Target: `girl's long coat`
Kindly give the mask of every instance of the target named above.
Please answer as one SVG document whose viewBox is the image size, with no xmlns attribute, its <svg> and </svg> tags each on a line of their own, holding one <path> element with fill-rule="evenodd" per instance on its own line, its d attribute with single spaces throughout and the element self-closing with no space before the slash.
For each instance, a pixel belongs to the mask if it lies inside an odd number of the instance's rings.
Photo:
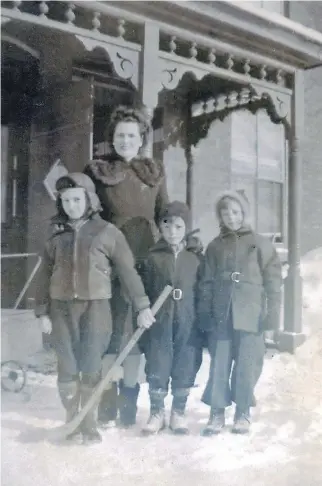
<svg viewBox="0 0 322 486">
<path fill-rule="evenodd" d="M 154 244 L 158 236 L 157 223 L 161 211 L 168 202 L 165 174 L 162 164 L 146 158 L 137 158 L 128 163 L 113 155 L 101 160 L 93 160 L 85 167 L 85 172 L 93 181 L 103 209 L 101 215 L 103 219 L 112 223 L 124 233 L 137 263 L 140 264 L 146 256 L 150 247 Z M 109 350 L 113 354 L 118 352 L 132 335 L 134 327 L 128 300 L 118 280 L 114 278 L 113 285 L 113 295 L 111 303 L 113 315 L 113 326 L 114 330 Z M 138 352 L 137 348 L 132 352 Z"/>
<path fill-rule="evenodd" d="M 208 246 L 202 267 L 199 288 L 199 305 L 198 310 L 200 328 L 205 331 L 210 331 L 215 328 L 219 331 L 226 325 L 229 309 L 231 304 L 234 329 L 251 332 L 256 332 L 268 329 L 277 329 L 280 323 L 281 291 L 282 280 L 281 275 L 281 263 L 273 244 L 266 238 L 248 229 L 244 229 L 236 233 L 224 233 L 214 239 Z M 233 277 L 240 282 L 234 282 Z"/>
</svg>

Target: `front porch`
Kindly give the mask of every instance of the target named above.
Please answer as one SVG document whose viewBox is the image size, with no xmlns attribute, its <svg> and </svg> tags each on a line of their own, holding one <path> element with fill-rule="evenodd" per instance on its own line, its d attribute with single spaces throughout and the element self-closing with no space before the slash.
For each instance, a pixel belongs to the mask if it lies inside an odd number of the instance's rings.
<svg viewBox="0 0 322 486">
<path fill-rule="evenodd" d="M 274 20 L 274 33 L 272 37 L 272 21 L 245 11 L 233 3 L 219 2 L 212 6 L 194 2 L 87 2 L 2 2 L 2 39 L 38 58 L 40 65 L 40 79 L 39 94 L 35 101 L 31 131 L 29 185 L 28 251 L 39 251 L 44 239 L 43 224 L 54 208 L 41 183 L 53 163 L 59 157 L 69 170 L 80 170 L 93 154 L 95 113 L 93 100 L 102 106 L 110 106 L 116 92 L 131 102 L 143 102 L 152 120 L 155 135 L 150 144 L 149 155 L 163 158 L 168 175 L 171 197 L 185 198 L 193 213 L 194 224 L 201 229 L 206 241 L 209 237 L 209 221 L 216 191 L 247 179 L 234 180 L 232 161 L 241 168 L 242 160 L 234 155 L 234 147 L 223 150 L 219 140 L 231 140 L 231 133 L 239 133 L 237 113 L 242 113 L 242 120 L 250 113 L 269 119 L 270 124 L 278 125 L 284 141 L 283 160 L 273 175 L 262 177 L 263 181 L 280 185 L 280 218 L 266 232 L 277 237 L 277 245 L 288 254 L 289 271 L 285 286 L 285 313 L 281 347 L 292 352 L 304 339 L 301 318 L 300 236 L 301 220 L 301 142 L 303 135 L 303 68 L 316 64 L 321 58 L 322 35 L 286 20 Z M 256 162 L 253 169 L 255 207 L 262 190 L 258 182 L 260 159 L 256 140 Z M 180 150 L 184 157 L 179 173 L 176 161 Z M 210 139 L 217 141 L 211 150 L 201 144 Z M 220 161 L 212 161 L 212 150 L 221 152 Z M 256 224 L 264 218 L 257 214 Z M 168 156 L 175 146 L 179 150 Z M 248 139 L 247 131 L 241 140 Z"/>
</svg>

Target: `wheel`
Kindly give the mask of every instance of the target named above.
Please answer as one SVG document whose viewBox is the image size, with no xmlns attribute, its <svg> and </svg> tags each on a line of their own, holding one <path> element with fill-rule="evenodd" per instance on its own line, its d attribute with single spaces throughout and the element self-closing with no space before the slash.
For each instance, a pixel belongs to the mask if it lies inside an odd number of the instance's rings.
<svg viewBox="0 0 322 486">
<path fill-rule="evenodd" d="M 25 387 L 27 379 L 27 375 L 26 371 L 23 366 L 19 362 L 10 360 L 1 363 L 1 387 L 3 390 L 15 393 L 18 393 Z"/>
</svg>

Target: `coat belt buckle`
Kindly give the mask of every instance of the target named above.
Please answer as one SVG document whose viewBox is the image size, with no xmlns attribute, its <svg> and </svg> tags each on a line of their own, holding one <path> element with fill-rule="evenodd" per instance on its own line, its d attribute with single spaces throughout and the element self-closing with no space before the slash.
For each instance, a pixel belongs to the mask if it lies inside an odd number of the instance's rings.
<svg viewBox="0 0 322 486">
<path fill-rule="evenodd" d="M 177 301 L 182 299 L 183 295 L 183 293 L 181 289 L 175 288 L 174 290 L 173 288 L 172 294 L 173 300 Z"/>
<path fill-rule="evenodd" d="M 231 280 L 236 283 L 239 283 L 240 281 L 240 274 L 241 276 L 240 272 L 232 272 L 231 276 Z"/>
</svg>

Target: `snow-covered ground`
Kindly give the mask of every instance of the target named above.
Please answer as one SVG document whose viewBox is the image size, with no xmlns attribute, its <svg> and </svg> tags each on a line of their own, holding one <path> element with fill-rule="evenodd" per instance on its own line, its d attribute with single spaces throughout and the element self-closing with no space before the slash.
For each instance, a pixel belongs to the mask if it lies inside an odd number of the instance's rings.
<svg viewBox="0 0 322 486">
<path fill-rule="evenodd" d="M 298 351 L 296 356 L 284 355 L 267 356 L 264 372 L 256 392 L 258 407 L 254 410 L 252 431 L 249 436 L 236 436 L 230 433 L 230 427 L 220 436 L 209 438 L 200 437 L 200 432 L 208 417 L 208 407 L 199 401 L 208 374 L 209 358 L 206 353 L 203 364 L 197 379 L 198 387 L 193 389 L 187 411 L 192 433 L 186 437 L 177 437 L 166 431 L 155 437 L 141 437 L 140 430 L 148 416 L 148 398 L 146 384 L 142 386 L 139 405 L 138 425 L 132 430 L 111 429 L 103 433 L 103 443 L 90 447 L 50 443 L 44 439 L 44 429 L 59 425 L 65 416 L 56 391 L 56 376 L 28 372 L 28 385 L 21 394 L 2 393 L 2 486 L 9 486 L 109 486 L 128 485 L 153 486 L 161 485 L 174 486 L 242 486 L 247 485 L 268 486 L 322 486 L 322 314 L 320 305 L 322 294 L 316 291 L 315 273 L 319 273 L 321 282 L 322 269 L 317 269 L 317 262 L 306 266 L 310 282 L 306 287 L 306 292 L 310 299 L 304 310 L 305 329 L 311 330 L 311 336 Z M 233 410 L 230 410 L 228 422 L 232 421 Z"/>
</svg>

